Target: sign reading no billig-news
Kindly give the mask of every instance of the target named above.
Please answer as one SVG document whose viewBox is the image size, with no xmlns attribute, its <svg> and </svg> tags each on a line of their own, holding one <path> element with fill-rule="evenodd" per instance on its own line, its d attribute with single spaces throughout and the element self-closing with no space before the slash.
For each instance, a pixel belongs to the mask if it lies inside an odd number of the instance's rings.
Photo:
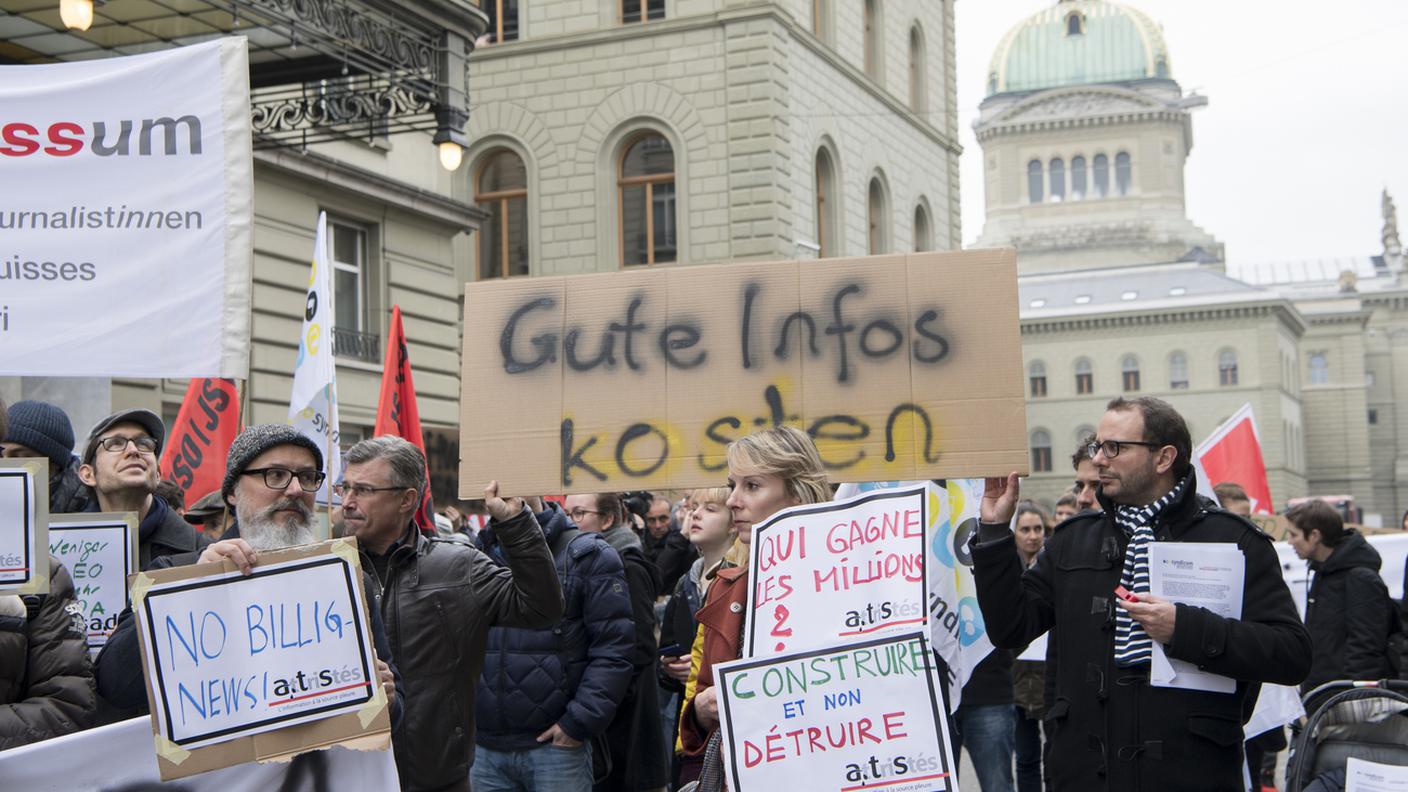
<svg viewBox="0 0 1408 792">
<path fill-rule="evenodd" d="M 0 67 L 0 231 L 5 243 L 0 254 L 0 375 L 175 377 L 214 376 L 245 378 L 248 370 L 252 168 L 247 47 L 241 36 L 137 56 L 67 63 Z"/>
</svg>

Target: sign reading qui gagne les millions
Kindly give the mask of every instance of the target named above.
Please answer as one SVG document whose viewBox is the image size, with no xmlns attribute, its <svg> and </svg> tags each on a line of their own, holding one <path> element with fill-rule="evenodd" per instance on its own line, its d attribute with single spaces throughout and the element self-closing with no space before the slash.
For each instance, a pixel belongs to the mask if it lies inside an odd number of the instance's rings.
<svg viewBox="0 0 1408 792">
<path fill-rule="evenodd" d="M 204 44 L 137 56 L 43 65 L 0 67 L 0 220 L 0 375 L 176 377 L 247 375 L 252 165 L 247 50 L 244 38 L 232 37 Z"/>
</svg>

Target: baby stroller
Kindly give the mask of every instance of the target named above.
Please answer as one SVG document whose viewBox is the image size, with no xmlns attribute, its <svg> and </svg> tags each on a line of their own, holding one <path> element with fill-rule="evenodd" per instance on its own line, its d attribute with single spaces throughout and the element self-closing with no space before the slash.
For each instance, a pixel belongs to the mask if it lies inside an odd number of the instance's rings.
<svg viewBox="0 0 1408 792">
<path fill-rule="evenodd" d="M 1353 757 L 1382 764 L 1408 766 L 1408 681 L 1383 680 L 1379 681 L 1335 681 L 1318 686 L 1303 697 L 1309 715 L 1306 725 L 1291 743 L 1286 772 L 1286 792 L 1302 792 L 1309 787 L 1316 789 L 1343 789 L 1343 774 L 1348 758 Z"/>
</svg>

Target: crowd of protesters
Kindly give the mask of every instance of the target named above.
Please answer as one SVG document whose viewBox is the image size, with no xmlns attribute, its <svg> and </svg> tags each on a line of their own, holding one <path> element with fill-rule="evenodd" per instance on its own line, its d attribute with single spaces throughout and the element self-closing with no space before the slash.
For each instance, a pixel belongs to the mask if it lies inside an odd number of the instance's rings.
<svg viewBox="0 0 1408 792">
<path fill-rule="evenodd" d="M 358 539 L 378 660 L 377 675 L 390 701 L 396 766 L 405 790 L 718 790 L 724 787 L 714 666 L 740 656 L 752 527 L 785 507 L 830 500 L 833 491 L 814 444 L 797 429 L 779 427 L 758 431 L 729 445 L 727 486 L 696 489 L 676 498 L 643 492 L 507 498 L 490 482 L 483 500 L 438 514 L 438 533 L 423 533 L 413 520 L 426 486 L 424 455 L 414 445 L 390 435 L 363 440 L 347 452 L 334 531 Z M 1300 684 L 1307 692 L 1323 681 L 1392 677 L 1387 641 L 1402 619 L 1379 574 L 1380 556 L 1330 505 L 1314 500 L 1287 512 L 1289 545 L 1316 571 L 1303 620 L 1298 617 L 1266 535 L 1247 519 L 1251 502 L 1236 484 L 1218 483 L 1216 503 L 1199 495 L 1183 418 L 1158 399 L 1112 401 L 1098 429 L 1071 457 L 1075 483 L 1053 507 L 1019 499 L 1018 478 L 988 479 L 980 525 L 970 543 L 980 606 L 995 650 L 972 672 L 951 725 L 956 745 L 968 751 L 983 792 L 1092 789 L 1232 789 L 1245 761 L 1256 779 L 1286 743 L 1280 729 L 1242 745 L 1241 729 L 1260 683 Z M 249 575 L 260 553 L 316 541 L 314 497 L 324 483 L 322 452 L 287 425 L 252 425 L 235 438 L 219 491 L 192 494 L 158 478 L 158 463 L 166 434 L 161 418 L 146 410 L 122 410 L 96 423 L 80 447 L 67 415 L 55 405 L 23 400 L 0 411 L 3 455 L 48 460 L 50 512 L 136 512 L 142 569 L 225 560 Z M 51 558 L 49 595 L 0 597 L 0 749 L 12 748 L 145 713 L 147 702 L 132 614 L 125 611 L 97 660 L 90 660 L 72 581 L 63 566 Z M 1242 619 L 1226 619 L 1149 594 L 1147 544 L 1167 540 L 1236 542 L 1246 556 L 1248 580 Z M 1151 644 L 1237 681 L 1236 693 L 1217 699 L 1148 685 Z M 1047 654 L 1016 659 L 1033 639 L 1048 632 Z M 1137 595 L 1132 602 L 1116 601 L 1111 591 L 1118 583 Z M 1197 773 L 1179 773 L 1169 761 L 1196 764 Z"/>
</svg>

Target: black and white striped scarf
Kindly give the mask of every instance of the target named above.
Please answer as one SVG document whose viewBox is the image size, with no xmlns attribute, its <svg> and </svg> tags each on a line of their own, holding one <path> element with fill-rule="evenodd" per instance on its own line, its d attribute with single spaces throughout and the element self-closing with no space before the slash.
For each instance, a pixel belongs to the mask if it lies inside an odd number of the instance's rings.
<svg viewBox="0 0 1408 792">
<path fill-rule="evenodd" d="M 1115 514 L 1115 521 L 1130 537 L 1125 554 L 1120 583 L 1133 594 L 1150 593 L 1150 583 L 1148 557 L 1148 546 L 1154 539 L 1153 527 L 1158 516 L 1166 506 L 1178 498 L 1186 482 L 1186 477 L 1169 492 L 1152 503 L 1144 506 L 1118 505 Z M 1117 666 L 1128 667 L 1151 662 L 1152 642 L 1140 624 L 1132 619 L 1126 610 L 1119 608 L 1116 614 L 1116 635 L 1114 657 Z"/>
</svg>

